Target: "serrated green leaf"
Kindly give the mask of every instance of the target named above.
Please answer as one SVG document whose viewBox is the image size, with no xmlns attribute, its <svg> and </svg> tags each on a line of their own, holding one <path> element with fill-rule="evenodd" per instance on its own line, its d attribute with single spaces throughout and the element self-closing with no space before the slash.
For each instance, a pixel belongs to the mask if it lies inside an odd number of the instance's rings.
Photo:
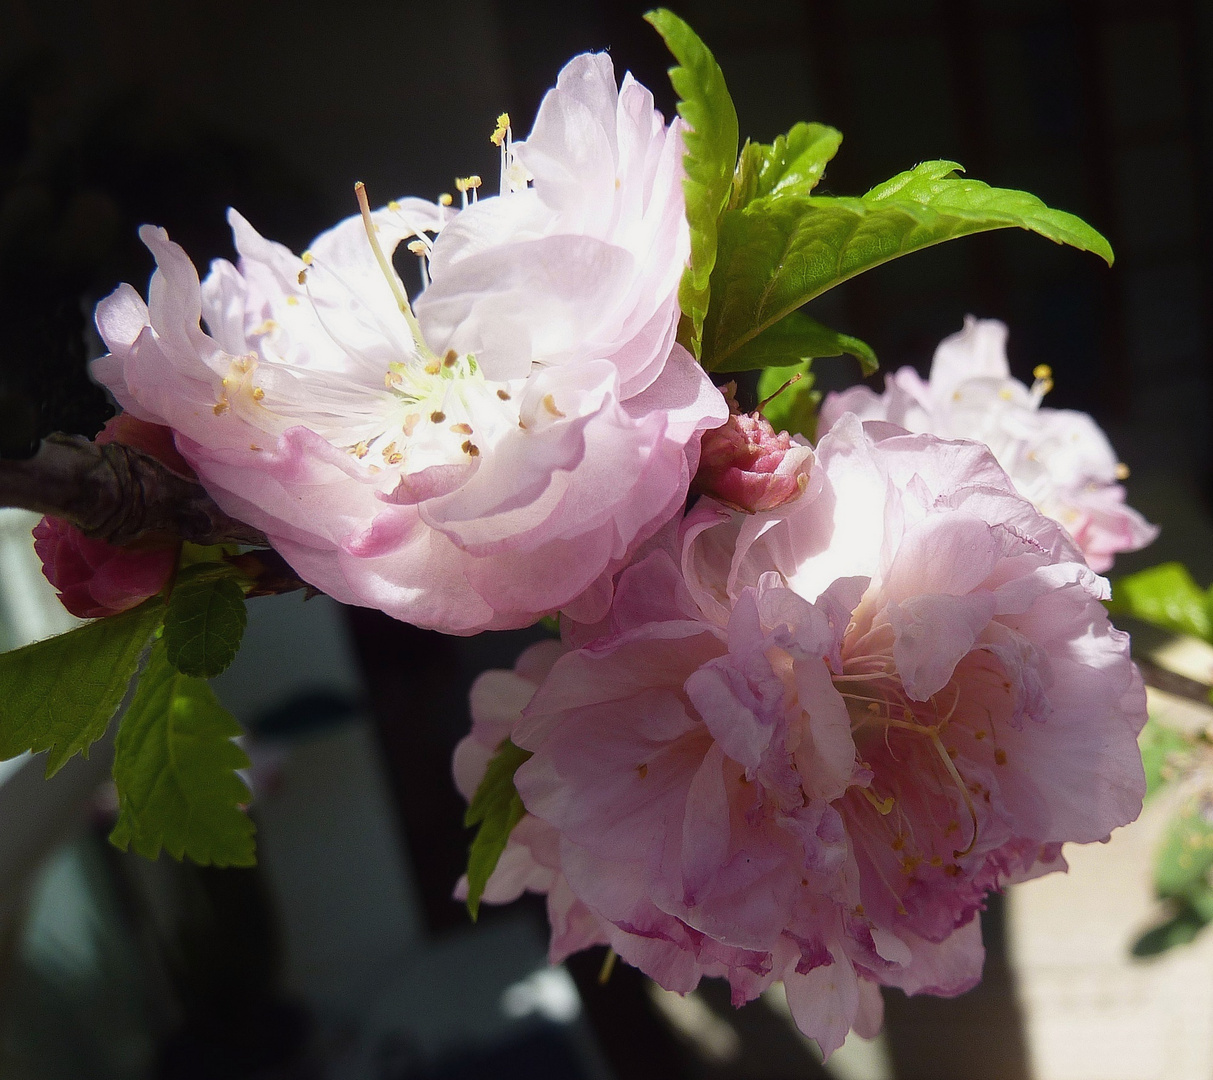
<svg viewBox="0 0 1213 1080">
<path fill-rule="evenodd" d="M 244 593 L 231 568 L 222 563 L 200 563 L 189 567 L 179 575 L 170 597 L 164 628 L 164 641 L 169 661 L 183 674 L 201 678 L 212 678 L 228 667 L 236 655 L 247 621 Z"/>
<path fill-rule="evenodd" d="M 1208 874 L 1213 865 L 1213 826 L 1207 818 L 1207 809 L 1196 800 L 1191 800 L 1169 824 L 1162 843 L 1156 853 L 1154 882 L 1157 895 L 1166 898 L 1183 898 L 1193 892 L 1208 888 Z"/>
<path fill-rule="evenodd" d="M 90 745 L 102 736 L 126 693 L 143 650 L 164 617 L 164 602 L 156 596 L 131 611 L 101 619 L 52 638 L 0 655 L 0 759 L 8 759 L 26 751 L 49 751 L 45 773 L 49 778 L 75 753 L 87 753 Z"/>
<path fill-rule="evenodd" d="M 1132 956 L 1143 958 L 1158 955 L 1173 948 L 1190 943 L 1210 920 L 1192 907 L 1185 905 L 1174 915 L 1161 924 L 1142 934 L 1131 948 Z"/>
<path fill-rule="evenodd" d="M 837 129 L 818 123 L 799 122 L 785 135 L 778 136 L 772 144 L 746 142 L 740 155 L 729 202 L 730 209 L 746 205 L 756 198 L 779 193 L 809 194 L 821 179 L 828 163 L 835 155 L 842 141 L 842 135 Z"/>
<path fill-rule="evenodd" d="M 684 137 L 686 143 L 684 194 L 691 245 L 690 261 L 680 283 L 679 300 L 687 331 L 680 331 L 680 340 L 698 358 L 700 354 L 703 323 L 708 310 L 711 274 L 717 258 L 717 221 L 730 195 L 738 154 L 738 125 L 736 112 L 720 68 L 706 46 L 683 20 L 664 8 L 647 13 L 645 18 L 659 33 L 679 64 L 669 71 L 673 87 L 680 99 L 676 108 L 689 127 Z"/>
<path fill-rule="evenodd" d="M 1185 759 L 1189 757 L 1194 749 L 1192 741 L 1181 733 L 1158 722 L 1150 716 L 1139 737 L 1139 745 L 1141 750 L 1147 785 L 1147 798 L 1151 797 L 1183 771 Z"/>
<path fill-rule="evenodd" d="M 467 874 L 468 880 L 467 908 L 472 919 L 477 920 L 481 897 L 514 828 L 526 812 L 514 784 L 514 775 L 518 767 L 531 757 L 531 753 L 520 748 L 507 739 L 501 743 L 487 767 L 486 772 L 469 805 L 465 815 L 466 827 L 480 826 L 470 846 Z"/>
<path fill-rule="evenodd" d="M 178 860 L 187 857 L 200 865 L 249 866 L 255 863 L 253 822 L 239 807 L 250 799 L 249 791 L 235 771 L 250 765 L 246 753 L 231 740 L 242 732 L 236 720 L 221 706 L 206 681 L 181 674 L 170 662 L 162 639 L 154 645 L 133 699 L 122 720 L 116 741 L 113 775 L 118 794 L 119 816 L 110 840 L 123 851 L 130 847 L 147 858 L 156 858 L 162 849 Z"/>
<path fill-rule="evenodd" d="M 1170 631 L 1188 634 L 1213 642 L 1213 590 L 1206 592 L 1195 583 L 1187 569 L 1182 564 L 1173 562 L 1154 566 L 1114 582 L 1109 609 L 1113 614 L 1128 615 Z"/>
<path fill-rule="evenodd" d="M 709 369 L 721 369 L 749 341 L 810 300 L 855 275 L 910 252 L 967 234 L 1012 227 L 1024 228 L 1113 260 L 1106 239 L 1074 215 L 1051 209 L 1027 192 L 996 188 L 951 174 L 960 167 L 951 162 L 927 162 L 884 183 L 863 196 L 841 198 L 783 193 L 757 198 L 745 206 L 725 211 L 720 219 L 717 258 L 711 282 L 712 303 L 704 328 L 703 357 Z"/>
<path fill-rule="evenodd" d="M 794 362 L 848 354 L 859 360 L 864 375 L 872 374 L 879 367 L 875 352 L 861 339 L 832 330 L 801 311 L 795 311 L 748 341 L 729 356 L 722 366 L 712 367 L 712 371 L 736 371 L 789 366 Z"/>
</svg>

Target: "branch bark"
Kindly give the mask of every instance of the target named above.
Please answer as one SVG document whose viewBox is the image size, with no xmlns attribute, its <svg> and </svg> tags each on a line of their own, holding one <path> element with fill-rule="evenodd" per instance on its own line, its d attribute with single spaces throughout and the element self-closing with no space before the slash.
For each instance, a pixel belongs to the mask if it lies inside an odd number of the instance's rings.
<svg viewBox="0 0 1213 1080">
<path fill-rule="evenodd" d="M 120 443 L 98 445 L 82 437 L 56 433 L 48 436 L 32 459 L 0 462 L 0 506 L 20 507 L 67 520 L 89 536 L 122 545 L 150 535 L 171 536 L 202 545 L 225 543 L 268 546 L 265 535 L 223 512 L 197 481 L 179 475 L 152 457 Z"/>
</svg>

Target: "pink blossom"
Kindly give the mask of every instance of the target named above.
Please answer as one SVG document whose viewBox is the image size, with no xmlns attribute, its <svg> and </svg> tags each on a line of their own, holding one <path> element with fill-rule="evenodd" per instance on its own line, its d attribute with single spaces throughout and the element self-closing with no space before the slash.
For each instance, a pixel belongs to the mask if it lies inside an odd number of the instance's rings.
<svg viewBox="0 0 1213 1080">
<path fill-rule="evenodd" d="M 566 888 L 598 923 L 593 934 L 669 989 L 686 992 L 705 974 L 728 977 L 737 1004 L 781 978 L 797 1025 L 830 1053 L 852 1028 L 870 1036 L 880 1025 L 879 985 L 952 996 L 978 982 L 983 958 L 977 914 L 988 891 L 1063 866 L 1062 843 L 1097 841 L 1138 814 L 1145 786 L 1136 737 L 1146 718 L 1144 692 L 1124 635 L 1110 626 L 1100 601 L 1108 592 L 1064 530 L 1021 497 L 985 447 L 858 421 L 841 417 L 818 445 L 811 489 L 776 513 L 743 516 L 705 500 L 684 521 L 678 543 L 656 548 L 621 574 L 608 619 L 592 642 L 557 658 L 524 708 L 529 686 L 498 673 L 478 688 L 499 703 L 492 739 L 506 734 L 534 754 L 515 775 L 529 833 L 516 852 L 545 870 L 515 888 Z"/>
<path fill-rule="evenodd" d="M 804 440 L 784 432 L 776 433 L 762 413 L 741 414 L 733 398 L 731 385 L 725 389 L 730 411 L 729 420 L 722 426 L 706 433 L 702 441 L 699 468 L 692 486 L 696 493 L 708 495 L 729 507 L 749 513 L 772 510 L 799 496 L 808 485 L 811 450 Z"/>
<path fill-rule="evenodd" d="M 968 317 L 963 330 L 942 341 L 936 351 L 928 381 L 924 382 L 912 367 L 904 367 L 887 377 L 883 396 L 862 385 L 828 395 L 821 408 L 819 428 L 825 431 L 839 416 L 851 411 L 865 420 L 887 420 L 911 431 L 986 442 L 1021 493 L 1047 515 L 1062 523 L 1078 544 L 1091 567 L 1101 574 L 1111 568 L 1116 553 L 1137 550 L 1152 542 L 1159 530 L 1124 502 L 1126 490 L 1117 482 L 1128 475 L 1099 426 L 1086 413 L 1040 407 L 1042 399 L 1052 385 L 1051 371 L 1041 366 L 1031 389 L 1011 376 L 1005 349 L 1007 329 L 1003 322 Z"/>
<path fill-rule="evenodd" d="M 343 602 L 372 606 L 419 625 L 462 634 L 526 624 L 577 599 L 578 617 L 598 619 L 609 601 L 611 574 L 682 505 L 697 462 L 699 434 L 727 419 L 723 399 L 687 352 L 675 344 L 678 282 L 690 249 L 682 198 L 682 126 L 664 124 L 648 92 L 628 75 L 617 90 L 609 56 L 574 58 L 544 100 L 529 139 L 517 144 L 501 125 L 501 195 L 477 200 L 479 178 L 459 182 L 466 206 L 458 210 L 409 198 L 337 224 L 300 256 L 263 238 L 235 210 L 229 214 L 240 262 L 217 261 L 201 286 L 191 261 L 163 231 L 146 226 L 140 233 L 158 261 L 147 304 L 126 284 L 99 306 L 96 320 L 110 352 L 93 370 L 132 415 L 172 427 L 179 450 L 224 511 L 262 530 L 304 579 Z M 419 256 L 425 289 L 411 304 L 387 260 L 402 240 Z"/>
<path fill-rule="evenodd" d="M 87 536 L 65 520 L 44 516 L 34 528 L 35 550 L 41 560 L 44 576 L 57 590 L 65 609 L 79 618 L 97 618 L 116 614 L 134 607 L 165 587 L 175 568 L 179 542 L 170 539 L 158 540 L 151 538 L 136 545 L 118 546 Z M 170 430 L 121 414 L 110 419 L 94 441 L 101 445 L 117 441 L 153 456 L 176 471 L 189 476 L 189 467 L 175 450 Z"/>
</svg>

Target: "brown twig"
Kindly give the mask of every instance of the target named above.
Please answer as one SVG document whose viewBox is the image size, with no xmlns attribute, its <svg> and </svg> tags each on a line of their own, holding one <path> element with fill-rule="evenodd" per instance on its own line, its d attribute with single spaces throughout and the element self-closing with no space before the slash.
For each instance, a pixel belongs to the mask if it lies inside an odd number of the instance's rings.
<svg viewBox="0 0 1213 1080">
<path fill-rule="evenodd" d="M 266 535 L 222 512 L 197 481 L 181 476 L 148 455 L 119 443 L 98 445 L 82 437 L 56 433 L 48 436 L 32 459 L 0 462 L 0 506 L 20 507 L 67 520 L 89 536 L 122 545 L 150 535 L 169 535 L 198 544 L 234 543 L 267 546 Z"/>
</svg>

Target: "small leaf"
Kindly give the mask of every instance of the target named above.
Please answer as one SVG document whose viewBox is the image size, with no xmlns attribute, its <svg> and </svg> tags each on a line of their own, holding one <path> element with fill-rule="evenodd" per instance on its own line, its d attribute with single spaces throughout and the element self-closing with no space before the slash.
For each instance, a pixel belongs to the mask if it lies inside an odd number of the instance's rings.
<svg viewBox="0 0 1213 1080">
<path fill-rule="evenodd" d="M 1190 943 L 1210 920 L 1193 908 L 1185 905 L 1173 916 L 1161 924 L 1144 933 L 1133 945 L 1131 951 L 1133 956 L 1143 958 L 1157 955 L 1176 947 Z"/>
<path fill-rule="evenodd" d="M 810 300 L 851 277 L 904 254 L 961 236 L 1007 227 L 1027 228 L 1055 241 L 1098 253 L 1111 263 L 1112 252 L 1104 237 L 1073 215 L 1052 209 L 1027 192 L 996 188 L 952 174 L 960 167 L 951 162 L 927 162 L 886 182 L 861 197 L 839 198 L 778 192 L 724 212 L 719 222 L 717 259 L 710 284 L 712 303 L 703 331 L 703 355 L 710 370 L 728 368 L 732 355 L 755 337 Z"/>
<path fill-rule="evenodd" d="M 58 636 L 0 655 L 0 759 L 8 759 L 26 751 L 48 751 L 46 774 L 49 778 L 75 753 L 87 753 L 90 745 L 102 736 L 126 693 L 147 642 L 159 627 L 164 615 L 164 602 L 156 596 L 130 611 L 98 620 Z"/>
<path fill-rule="evenodd" d="M 481 897 L 514 828 L 526 812 L 514 785 L 514 775 L 518 767 L 531 757 L 531 753 L 520 748 L 507 739 L 500 744 L 465 814 L 466 827 L 480 826 L 469 848 L 467 908 L 472 919 L 477 920 Z"/>
<path fill-rule="evenodd" d="M 1176 774 L 1183 771 L 1186 758 L 1190 757 L 1194 748 L 1192 741 L 1176 730 L 1161 724 L 1151 716 L 1139 736 L 1147 787 L 1146 792 L 1148 798 L 1154 795 L 1166 784 L 1176 778 Z"/>
<path fill-rule="evenodd" d="M 810 361 L 791 367 L 766 367 L 760 376 L 757 389 L 760 402 L 766 402 L 762 407 L 763 414 L 775 430 L 802 435 L 812 441 L 815 437 L 817 413 L 822 394 L 813 388 L 815 379 L 810 369 Z M 799 374 L 800 379 L 783 389 L 786 383 Z"/>
<path fill-rule="evenodd" d="M 201 563 L 190 567 L 179 575 L 170 597 L 164 630 L 164 641 L 169 661 L 183 674 L 203 678 L 212 678 L 227 668 L 236 655 L 247 621 L 244 593 L 234 576 L 234 571 L 225 564 Z"/>
<path fill-rule="evenodd" d="M 739 159 L 729 203 L 730 208 L 744 206 L 756 198 L 779 193 L 809 194 L 821 179 L 828 163 L 835 155 L 842 141 L 842 134 L 834 128 L 818 123 L 799 122 L 785 135 L 778 136 L 772 144 L 746 142 Z"/>
<path fill-rule="evenodd" d="M 1174 562 L 1155 566 L 1118 580 L 1114 584 L 1109 609 L 1112 613 L 1131 616 L 1169 631 L 1188 634 L 1213 642 L 1213 591 L 1200 590 L 1183 564 Z"/>
<path fill-rule="evenodd" d="M 1158 896 L 1166 898 L 1183 898 L 1193 891 L 1208 887 L 1208 874 L 1213 865 L 1213 827 L 1206 815 L 1206 809 L 1196 800 L 1192 800 L 1169 824 L 1163 842 L 1156 854 L 1154 882 Z"/>
<path fill-rule="evenodd" d="M 679 64 L 670 70 L 671 83 L 679 97 L 678 112 L 690 128 L 684 135 L 686 147 L 684 192 L 692 255 L 680 283 L 679 302 L 689 330 L 680 332 L 680 339 L 698 359 L 700 352 L 702 329 L 709 302 L 710 278 L 717 256 L 717 221 L 729 197 L 738 154 L 738 120 L 720 68 L 705 45 L 683 20 L 664 8 L 647 13 L 645 19 L 658 31 Z"/>
<path fill-rule="evenodd" d="M 860 339 L 837 332 L 811 318 L 802 311 L 795 311 L 741 346 L 721 366 L 713 367 L 712 371 L 738 371 L 777 366 L 789 366 L 792 362 L 848 354 L 858 359 L 865 377 L 878 369 L 878 363 L 874 350 Z"/>
<path fill-rule="evenodd" d="M 181 674 L 169 661 L 163 639 L 154 646 L 133 699 L 121 723 L 115 746 L 113 774 L 118 793 L 119 815 L 110 840 L 123 851 L 130 847 L 147 858 L 156 858 L 162 849 L 178 860 L 187 857 L 200 865 L 249 866 L 255 864 L 253 823 L 239 807 L 250 799 L 249 791 L 235 771 L 250 765 L 246 753 L 231 740 L 242 733 L 239 724 L 219 703 L 206 681 Z"/>
</svg>

